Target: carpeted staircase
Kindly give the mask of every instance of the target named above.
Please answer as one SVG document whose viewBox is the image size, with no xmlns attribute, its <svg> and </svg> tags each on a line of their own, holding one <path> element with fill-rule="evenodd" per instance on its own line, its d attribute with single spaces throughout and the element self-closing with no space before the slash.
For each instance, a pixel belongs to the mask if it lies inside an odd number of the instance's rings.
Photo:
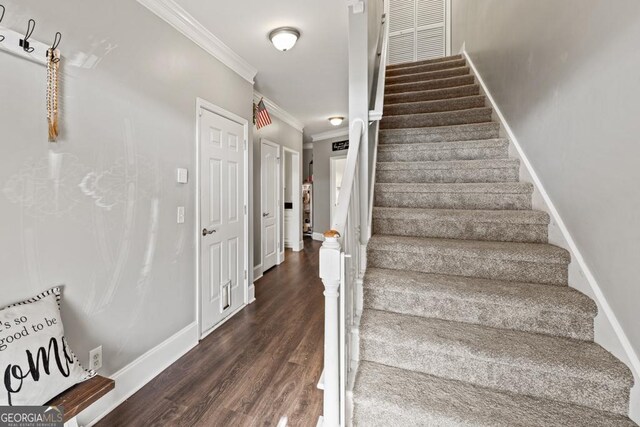
<svg viewBox="0 0 640 427">
<path fill-rule="evenodd" d="M 593 341 L 596 303 L 568 286 L 569 252 L 547 243 L 549 215 L 532 209 L 533 185 L 519 181 L 519 161 L 508 158 L 508 141 L 499 137 L 500 124 L 492 120 L 492 111 L 461 55 L 447 58 L 390 66 L 387 73 L 384 118 L 381 124 L 373 218 L 374 235 L 368 244 L 368 264 L 364 282 L 364 310 L 360 327 L 360 361 L 354 391 L 354 426 L 634 426 L 627 416 L 632 378 L 630 369 Z"/>
</svg>

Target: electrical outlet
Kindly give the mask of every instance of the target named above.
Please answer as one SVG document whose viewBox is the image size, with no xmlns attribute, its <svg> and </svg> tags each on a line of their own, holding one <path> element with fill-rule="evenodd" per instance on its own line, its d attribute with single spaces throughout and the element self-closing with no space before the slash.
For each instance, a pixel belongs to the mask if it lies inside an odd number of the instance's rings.
<svg viewBox="0 0 640 427">
<path fill-rule="evenodd" d="M 102 367 L 102 346 L 100 346 L 90 351 L 89 358 L 90 369 L 97 371 Z"/>
</svg>

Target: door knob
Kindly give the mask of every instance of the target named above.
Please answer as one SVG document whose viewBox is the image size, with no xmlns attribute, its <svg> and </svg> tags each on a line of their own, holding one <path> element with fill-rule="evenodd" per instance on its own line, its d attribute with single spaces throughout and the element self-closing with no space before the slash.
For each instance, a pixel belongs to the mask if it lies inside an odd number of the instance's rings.
<svg viewBox="0 0 640 427">
<path fill-rule="evenodd" d="M 263 217 L 268 217 L 269 215 L 269 213 L 263 213 Z"/>
<path fill-rule="evenodd" d="M 214 233 L 217 231 L 215 229 L 209 230 L 208 231 L 205 227 L 204 229 L 203 227 L 202 234 L 203 237 Z"/>
</svg>

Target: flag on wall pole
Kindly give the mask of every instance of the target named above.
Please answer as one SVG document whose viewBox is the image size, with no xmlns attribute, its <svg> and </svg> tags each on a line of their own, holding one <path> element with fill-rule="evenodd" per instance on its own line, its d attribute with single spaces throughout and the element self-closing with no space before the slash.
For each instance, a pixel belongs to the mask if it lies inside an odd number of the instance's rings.
<svg viewBox="0 0 640 427">
<path fill-rule="evenodd" d="M 258 129 L 262 128 L 262 127 L 270 125 L 272 121 L 262 98 L 261 98 L 257 105 L 255 105 L 254 112 L 254 123 Z"/>
</svg>

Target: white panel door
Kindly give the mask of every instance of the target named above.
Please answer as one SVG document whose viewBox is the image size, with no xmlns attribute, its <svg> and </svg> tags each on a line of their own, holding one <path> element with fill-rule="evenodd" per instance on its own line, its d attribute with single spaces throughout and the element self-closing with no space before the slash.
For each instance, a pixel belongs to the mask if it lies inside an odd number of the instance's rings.
<svg viewBox="0 0 640 427">
<path fill-rule="evenodd" d="M 446 56 L 448 52 L 448 39 L 447 34 L 448 16 L 448 0 L 390 0 L 389 17 L 390 21 L 389 34 L 389 64 L 418 61 Z"/>
<path fill-rule="evenodd" d="M 262 230 L 263 272 L 277 264 L 279 243 L 278 211 L 279 207 L 279 147 L 263 141 L 261 145 L 261 186 Z"/>
<path fill-rule="evenodd" d="M 203 109 L 201 113 L 200 136 L 200 182 L 201 254 L 201 308 L 202 332 L 209 330 L 244 304 L 244 246 L 245 242 L 244 213 L 244 129 L 242 125 Z"/>
</svg>

